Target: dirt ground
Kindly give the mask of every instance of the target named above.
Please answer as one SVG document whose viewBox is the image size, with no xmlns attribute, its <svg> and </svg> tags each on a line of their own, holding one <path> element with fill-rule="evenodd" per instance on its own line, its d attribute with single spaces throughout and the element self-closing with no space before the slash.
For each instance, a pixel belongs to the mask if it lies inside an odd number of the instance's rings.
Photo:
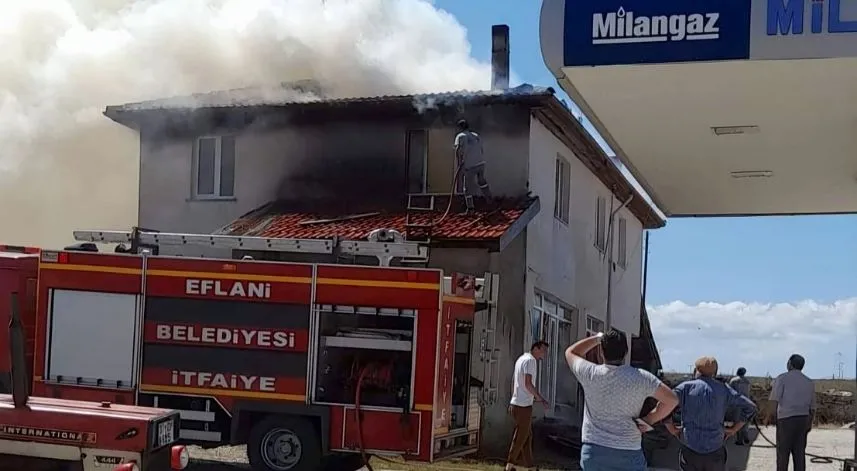
<svg viewBox="0 0 857 471">
<path fill-rule="evenodd" d="M 754 440 L 752 448 L 729 446 L 729 471 L 771 471 L 775 465 L 775 452 L 755 429 L 751 429 L 750 436 Z M 225 471 L 248 470 L 244 447 L 225 447 L 209 450 L 192 447 L 191 454 L 193 460 L 189 469 L 193 471 Z M 855 430 L 835 428 L 814 429 L 809 436 L 808 453 L 845 458 L 853 458 Z M 372 464 L 376 471 L 410 471 L 425 470 L 448 471 L 498 471 L 502 469 L 501 464 L 478 463 L 459 461 L 448 462 L 431 465 L 408 465 L 388 462 L 375 459 Z M 655 453 L 652 471 L 674 471 L 678 469 L 676 465 L 676 452 L 675 446 Z M 833 471 L 842 469 L 842 462 L 835 462 L 831 464 L 808 463 L 807 471 Z M 541 467 L 541 471 L 575 470 L 579 469 L 572 458 L 566 463 L 550 466 Z M 772 428 L 764 428 L 763 433 L 773 439 L 776 431 Z"/>
</svg>

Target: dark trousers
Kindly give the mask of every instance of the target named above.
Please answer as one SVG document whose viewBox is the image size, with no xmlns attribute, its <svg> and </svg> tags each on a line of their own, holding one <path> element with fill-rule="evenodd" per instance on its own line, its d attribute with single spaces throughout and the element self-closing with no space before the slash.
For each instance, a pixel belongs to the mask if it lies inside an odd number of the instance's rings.
<svg viewBox="0 0 857 471">
<path fill-rule="evenodd" d="M 777 471 L 788 471 L 789 461 L 790 455 L 792 459 L 794 471 L 806 471 L 806 457 L 807 435 L 810 429 L 809 416 L 796 416 L 777 420 L 776 441 L 776 467 Z"/>
<path fill-rule="evenodd" d="M 682 446 L 679 452 L 679 467 L 681 471 L 726 471 L 727 457 L 727 452 L 725 447 L 721 447 L 720 449 L 713 452 L 704 454 L 696 452 L 684 446 Z"/>
</svg>

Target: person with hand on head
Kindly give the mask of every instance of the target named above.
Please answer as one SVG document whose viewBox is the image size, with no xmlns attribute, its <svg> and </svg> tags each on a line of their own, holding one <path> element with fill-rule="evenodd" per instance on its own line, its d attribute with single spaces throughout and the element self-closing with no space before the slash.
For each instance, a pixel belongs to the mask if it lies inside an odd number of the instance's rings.
<svg viewBox="0 0 857 471">
<path fill-rule="evenodd" d="M 537 375 L 537 360 L 544 358 L 548 350 L 549 344 L 543 341 L 537 341 L 531 347 L 530 351 L 523 354 L 516 360 L 513 376 L 513 393 L 510 403 L 509 412 L 515 422 L 515 427 L 505 469 L 507 471 L 514 470 L 516 465 L 527 467 L 533 467 L 532 438 L 532 412 L 534 402 L 539 402 L 547 408 L 548 404 L 535 387 L 535 383 Z"/>
<path fill-rule="evenodd" d="M 628 341 L 625 334 L 613 329 L 605 335 L 600 333 L 578 341 L 566 350 L 566 361 L 584 390 L 584 413 L 582 431 L 581 468 L 585 471 L 646 471 L 647 465 L 642 446 L 642 433 L 668 416 L 679 402 L 672 390 L 650 373 L 625 364 L 625 358 L 628 352 Z M 599 347 L 605 364 L 596 364 L 586 360 L 587 352 Z M 651 396 L 659 402 L 646 416 L 640 419 L 639 415 L 645 401 Z"/>
<path fill-rule="evenodd" d="M 790 455 L 793 462 L 794 471 L 806 471 L 806 456 L 807 436 L 812 427 L 816 408 L 816 398 L 814 382 L 801 372 L 805 364 L 805 360 L 801 355 L 793 354 L 787 361 L 787 372 L 780 375 L 775 379 L 769 399 L 776 404 L 776 471 L 788 471 Z"/>
<path fill-rule="evenodd" d="M 716 378 L 718 367 L 717 359 L 710 357 L 702 357 L 696 360 L 694 367 L 694 379 L 679 384 L 674 390 L 679 399 L 679 409 L 681 413 L 682 425 L 681 430 L 670 421 L 665 424 L 669 432 L 681 440 L 681 447 L 679 451 L 679 464 L 681 471 L 727 471 L 727 453 L 724 440 L 733 436 L 744 427 L 756 412 L 756 407 L 749 399 Z M 738 420 L 728 429 L 724 427 L 724 420 L 729 407 L 738 410 Z"/>
</svg>

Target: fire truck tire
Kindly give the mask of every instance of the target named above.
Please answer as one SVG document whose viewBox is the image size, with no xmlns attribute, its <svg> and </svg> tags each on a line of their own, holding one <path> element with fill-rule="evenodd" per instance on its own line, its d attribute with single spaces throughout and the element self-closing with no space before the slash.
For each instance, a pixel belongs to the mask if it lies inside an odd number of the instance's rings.
<svg viewBox="0 0 857 471">
<path fill-rule="evenodd" d="M 315 426 L 308 420 L 304 418 L 291 416 L 269 416 L 255 424 L 251 429 L 247 443 L 247 452 L 249 463 L 254 471 L 306 471 L 318 469 L 322 461 L 322 454 L 319 433 Z"/>
</svg>

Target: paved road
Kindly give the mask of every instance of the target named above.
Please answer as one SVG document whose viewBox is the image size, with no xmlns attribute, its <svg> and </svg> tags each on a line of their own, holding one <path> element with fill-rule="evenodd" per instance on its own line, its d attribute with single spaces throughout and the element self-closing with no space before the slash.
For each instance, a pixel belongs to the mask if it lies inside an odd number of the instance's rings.
<svg viewBox="0 0 857 471">
<path fill-rule="evenodd" d="M 775 464 L 775 451 L 757 433 L 755 429 L 751 429 L 751 437 L 755 437 L 753 447 L 729 447 L 729 471 L 773 471 Z M 211 450 L 205 450 L 191 447 L 191 455 L 193 459 L 190 471 L 248 471 L 243 447 L 223 447 Z M 845 429 L 816 429 L 809 434 L 808 453 L 845 458 L 852 458 L 854 446 L 854 431 Z M 674 448 L 656 452 L 653 471 L 677 471 L 676 459 L 677 452 Z M 447 469 L 454 469 L 463 471 L 474 470 L 503 469 L 499 466 L 495 467 L 485 466 L 473 467 L 456 464 L 444 464 L 436 466 L 426 466 L 425 469 L 436 469 L 440 471 Z M 842 463 L 837 462 L 830 464 L 808 463 L 807 471 L 838 471 L 842 469 Z M 775 437 L 775 429 L 766 427 L 762 432 L 770 438 Z M 565 470 L 574 469 L 567 466 L 561 466 Z M 385 471 L 400 471 L 394 469 Z"/>
<path fill-rule="evenodd" d="M 775 451 L 758 433 L 755 429 L 751 429 L 751 437 L 755 437 L 752 447 L 737 447 L 730 444 L 729 451 L 729 471 L 772 471 L 775 467 Z M 807 452 L 818 455 L 851 458 L 854 451 L 854 431 L 845 429 L 817 429 L 810 432 Z M 677 466 L 675 462 L 677 450 L 671 449 L 659 451 L 655 455 L 655 465 L 659 466 L 652 470 L 676 470 Z M 830 464 L 807 463 L 807 471 L 838 471 L 842 469 L 841 461 Z M 775 439 L 775 428 L 762 428 L 763 433 L 771 439 Z"/>
</svg>

